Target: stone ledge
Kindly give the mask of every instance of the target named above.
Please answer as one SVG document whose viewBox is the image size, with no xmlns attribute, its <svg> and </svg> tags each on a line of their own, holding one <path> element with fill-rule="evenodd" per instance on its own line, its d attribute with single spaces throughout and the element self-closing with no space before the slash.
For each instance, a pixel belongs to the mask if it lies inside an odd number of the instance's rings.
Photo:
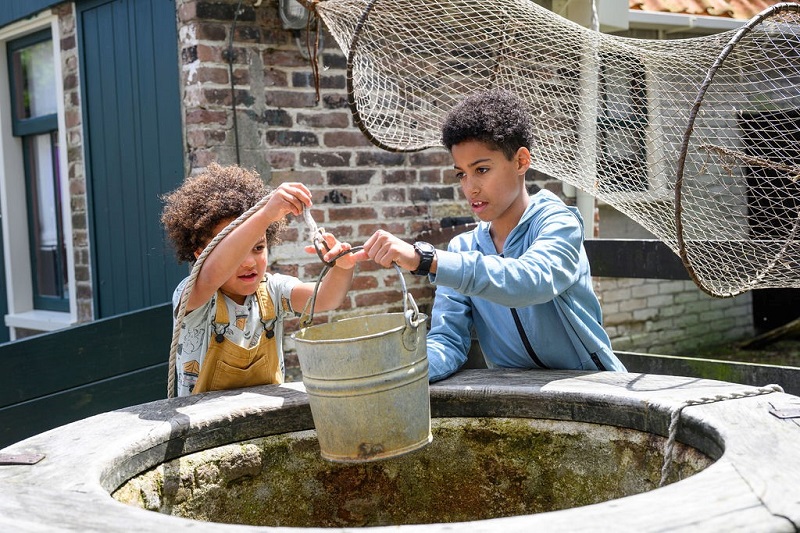
<svg viewBox="0 0 800 533">
<path fill-rule="evenodd" d="M 4 449 L 2 453 L 40 453 L 46 457 L 35 465 L 0 466 L 0 527 L 10 531 L 244 531 L 243 526 L 192 521 L 130 507 L 113 500 L 109 493 L 131 476 L 170 459 L 193 452 L 260 436 L 312 429 L 313 423 L 302 383 L 267 386 L 153 402 L 88 418 L 27 439 Z M 800 407 L 800 398 L 776 392 L 684 408 L 677 439 L 718 460 L 707 469 L 685 480 L 642 494 L 568 510 L 463 523 L 377 527 L 370 531 L 472 531 L 501 532 L 541 530 L 688 531 L 750 530 L 796 532 L 800 525 L 800 498 L 795 488 L 800 475 L 800 424 L 797 419 L 780 419 L 768 412 L 773 407 Z M 509 416 L 598 423 L 667 435 L 670 411 L 687 400 L 752 392 L 753 387 L 716 381 L 646 374 L 551 371 L 467 370 L 431 386 L 432 417 Z M 261 528 L 257 530 L 297 532 L 298 528 Z"/>
</svg>

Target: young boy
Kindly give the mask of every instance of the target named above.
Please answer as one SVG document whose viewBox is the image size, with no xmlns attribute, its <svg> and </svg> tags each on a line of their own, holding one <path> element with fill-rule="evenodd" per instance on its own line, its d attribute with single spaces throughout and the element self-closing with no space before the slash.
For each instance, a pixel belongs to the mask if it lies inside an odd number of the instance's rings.
<svg viewBox="0 0 800 533">
<path fill-rule="evenodd" d="M 210 164 L 204 173 L 187 179 L 182 186 L 166 196 L 161 220 L 180 260 L 194 262 L 213 238 L 231 222 L 270 194 L 266 203 L 218 242 L 204 260 L 189 295 L 181 327 L 176 359 L 177 393 L 181 396 L 200 392 L 284 382 L 283 342 L 283 320 L 303 309 L 313 294 L 315 283 L 304 283 L 295 277 L 267 272 L 268 246 L 276 244 L 287 215 L 302 215 L 303 209 L 312 205 L 311 192 L 301 183 L 285 183 L 270 191 L 257 174 L 238 167 Z M 330 310 L 340 306 L 351 284 L 355 261 L 349 253 L 338 259 L 320 284 L 314 311 Z M 326 233 L 323 238 L 329 250 L 323 256 L 325 262 L 350 249 L 350 244 L 338 242 L 334 236 Z M 177 286 L 173 296 L 173 304 L 176 314 L 188 277 Z M 307 246 L 306 251 L 315 252 L 314 246 Z"/>
<path fill-rule="evenodd" d="M 427 342 L 430 381 L 440 380 L 456 372 L 466 361 L 471 342 L 471 327 L 475 328 L 486 362 L 491 367 L 543 369 L 626 370 L 611 349 L 609 338 L 602 326 L 601 308 L 593 290 L 588 260 L 583 245 L 583 221 L 576 208 L 566 206 L 559 198 L 545 189 L 529 197 L 525 184 L 525 174 L 531 164 L 531 126 L 526 103 L 508 91 L 494 90 L 469 96 L 449 112 L 442 127 L 443 145 L 450 151 L 464 196 L 480 222 L 475 229 L 452 238 L 447 251 L 437 251 L 431 244 L 419 242 L 412 245 L 381 229 L 371 236 L 357 255 L 360 260 L 368 257 L 385 267 L 394 263 L 416 275 L 426 275 L 437 286 Z"/>
</svg>

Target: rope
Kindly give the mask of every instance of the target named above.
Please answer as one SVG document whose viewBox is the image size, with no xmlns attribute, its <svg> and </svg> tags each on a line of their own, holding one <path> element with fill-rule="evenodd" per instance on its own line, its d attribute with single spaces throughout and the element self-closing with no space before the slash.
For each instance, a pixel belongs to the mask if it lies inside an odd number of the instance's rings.
<svg viewBox="0 0 800 533">
<path fill-rule="evenodd" d="M 199 256 L 194 264 L 185 287 L 183 291 L 175 318 L 169 358 L 168 373 L 167 397 L 172 399 L 175 395 L 175 385 L 176 373 L 175 364 L 179 335 L 189 297 L 201 268 L 206 258 L 221 240 L 248 218 L 266 204 L 270 197 L 269 193 L 252 207 L 233 221 L 214 237 Z"/>
<path fill-rule="evenodd" d="M 664 451 L 664 459 L 661 471 L 661 476 L 659 487 L 661 487 L 665 484 L 673 459 L 673 455 L 680 418 L 682 411 L 685 407 L 697 405 L 708 404 L 728 400 L 762 395 L 774 392 L 783 392 L 783 388 L 778 385 L 773 384 L 742 392 L 736 392 L 687 400 L 672 409 L 667 442 Z"/>
<path fill-rule="evenodd" d="M 200 270 L 206 258 L 219 242 L 233 230 L 267 203 L 271 196 L 270 193 L 220 231 L 209 243 L 197 259 L 193 266 L 182 294 L 178 309 L 176 314 L 170 350 L 168 369 L 167 398 L 175 398 L 176 390 L 175 384 L 176 376 L 176 358 L 179 336 L 188 300 Z M 308 208 L 304 208 L 302 215 L 310 231 L 310 238 L 320 259 L 325 264 L 317 280 L 312 298 L 306 304 L 303 313 L 310 307 L 311 311 L 307 319 L 309 325 L 313 317 L 313 312 L 318 289 L 322 279 L 341 256 L 361 250 L 363 246 L 354 247 L 337 255 L 330 261 L 325 261 L 323 257 L 324 253 L 321 247 L 328 248 L 323 238 L 324 228 L 320 228 L 313 219 Z"/>
</svg>

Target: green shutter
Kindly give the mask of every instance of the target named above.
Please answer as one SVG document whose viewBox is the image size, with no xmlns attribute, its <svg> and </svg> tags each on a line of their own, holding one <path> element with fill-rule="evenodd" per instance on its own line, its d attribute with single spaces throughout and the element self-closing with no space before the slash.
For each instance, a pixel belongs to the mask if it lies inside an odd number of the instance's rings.
<svg viewBox="0 0 800 533">
<path fill-rule="evenodd" d="M 176 284 L 187 271 L 178 265 L 163 235 L 159 219 L 162 205 L 160 195 L 177 187 L 184 176 L 175 3 L 171 0 L 114 0 L 78 3 L 78 27 L 87 165 L 87 190 L 96 318 L 102 318 L 168 301 Z"/>
</svg>

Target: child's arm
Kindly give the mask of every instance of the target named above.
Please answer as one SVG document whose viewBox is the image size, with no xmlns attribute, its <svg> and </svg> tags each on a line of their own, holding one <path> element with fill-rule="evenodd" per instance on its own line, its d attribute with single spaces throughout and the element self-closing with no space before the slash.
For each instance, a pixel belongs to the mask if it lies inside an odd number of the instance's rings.
<svg viewBox="0 0 800 533">
<path fill-rule="evenodd" d="M 500 255 L 486 255 L 476 250 L 459 250 L 437 251 L 429 272 L 435 275 L 434 283 L 438 286 L 448 286 L 467 296 L 477 296 L 508 307 L 521 307 L 550 301 L 574 284 L 589 267 L 582 246 L 583 235 L 582 227 L 573 214 L 565 208 L 552 209 L 540 222 L 537 237 L 520 257 L 504 257 Z M 412 245 L 383 230 L 377 230 L 366 242 L 363 250 L 355 254 L 359 260 L 371 259 L 382 266 L 389 267 L 393 262 L 402 268 L 413 272 L 419 267 L 420 257 Z"/>
<path fill-rule="evenodd" d="M 371 259 L 383 267 L 391 267 L 393 262 L 407 271 L 415 271 L 419 267 L 421 256 L 415 251 L 414 246 L 384 230 L 377 230 L 365 243 L 363 249 L 355 254 L 355 260 L 361 261 Z M 429 273 L 434 274 L 437 270 L 437 259 L 435 254 Z"/>
<path fill-rule="evenodd" d="M 299 216 L 305 206 L 312 206 L 311 192 L 302 183 L 283 183 L 271 192 L 270 198 L 265 205 L 235 228 L 215 246 L 206 258 L 201 268 L 187 304 L 187 312 L 197 308 L 206 302 L 234 273 L 255 244 L 264 238 L 267 228 L 273 223 L 290 214 Z M 195 255 L 199 256 L 202 250 L 198 250 Z"/>
<path fill-rule="evenodd" d="M 353 254 L 346 253 L 337 259 L 334 266 L 330 269 L 321 282 L 315 302 L 314 313 L 332 310 L 341 306 L 347 293 L 351 286 L 356 259 Z M 291 298 L 293 309 L 299 311 L 304 309 L 308 301 L 312 296 L 316 282 L 305 282 L 298 285 L 293 289 Z M 339 255 L 350 250 L 352 246 L 348 243 L 340 242 L 330 233 L 326 233 L 322 235 L 329 250 L 323 256 L 324 261 L 331 261 Z M 316 253 L 314 246 L 308 246 L 304 249 L 309 253 Z"/>
</svg>

